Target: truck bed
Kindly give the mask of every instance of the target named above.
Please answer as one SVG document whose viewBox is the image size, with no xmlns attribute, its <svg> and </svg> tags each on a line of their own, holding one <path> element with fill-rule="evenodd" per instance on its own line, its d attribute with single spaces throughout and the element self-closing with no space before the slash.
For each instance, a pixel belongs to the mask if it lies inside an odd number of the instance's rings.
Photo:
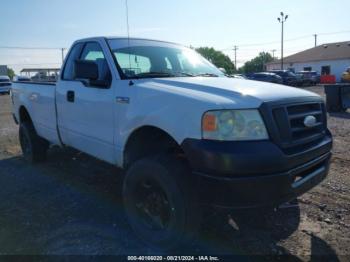
<svg viewBox="0 0 350 262">
<path fill-rule="evenodd" d="M 12 86 L 12 90 L 14 106 L 14 114 L 17 119 L 20 119 L 20 111 L 25 109 L 29 113 L 35 128 L 39 136 L 45 137 L 51 142 L 59 144 L 59 140 L 57 130 L 56 112 L 55 97 L 55 92 L 56 82 L 14 82 Z"/>
</svg>

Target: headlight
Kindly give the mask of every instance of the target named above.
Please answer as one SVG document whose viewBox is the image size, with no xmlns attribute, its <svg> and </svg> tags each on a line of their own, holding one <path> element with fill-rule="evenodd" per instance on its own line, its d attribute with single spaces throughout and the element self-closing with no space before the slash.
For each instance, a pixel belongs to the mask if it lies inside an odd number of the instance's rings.
<svg viewBox="0 0 350 262">
<path fill-rule="evenodd" d="M 268 134 L 264 123 L 258 110 L 250 110 L 231 110 L 209 111 L 204 114 L 202 121 L 202 132 L 204 140 L 205 139 L 227 141 L 235 141 L 264 140 L 268 139 Z"/>
</svg>

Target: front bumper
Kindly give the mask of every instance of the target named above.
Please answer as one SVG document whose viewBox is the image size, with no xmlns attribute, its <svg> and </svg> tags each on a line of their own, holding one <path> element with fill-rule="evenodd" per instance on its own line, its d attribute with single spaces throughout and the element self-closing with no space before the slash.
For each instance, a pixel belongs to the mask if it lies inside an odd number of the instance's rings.
<svg viewBox="0 0 350 262">
<path fill-rule="evenodd" d="M 325 137 L 314 146 L 295 155 L 287 155 L 280 150 L 278 146 L 269 141 L 247 142 L 228 142 L 210 141 L 189 139 L 184 141 L 183 148 L 193 170 L 198 180 L 198 189 L 201 203 L 215 206 L 231 208 L 248 208 L 269 206 L 274 207 L 293 199 L 306 192 L 321 182 L 328 174 L 330 163 L 332 143 L 331 135 Z"/>
</svg>

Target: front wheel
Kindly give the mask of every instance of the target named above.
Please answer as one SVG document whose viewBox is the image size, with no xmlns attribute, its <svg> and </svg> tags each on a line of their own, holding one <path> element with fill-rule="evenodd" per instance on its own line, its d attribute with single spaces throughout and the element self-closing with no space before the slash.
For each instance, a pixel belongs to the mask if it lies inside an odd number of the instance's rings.
<svg viewBox="0 0 350 262">
<path fill-rule="evenodd" d="M 46 154 L 49 144 L 47 141 L 38 136 L 31 122 L 25 122 L 20 124 L 19 133 L 19 138 L 22 151 L 24 157 L 27 162 L 32 163 L 43 161 L 46 159 Z"/>
<path fill-rule="evenodd" d="M 124 204 L 129 222 L 136 234 L 148 245 L 165 250 L 170 250 L 179 247 L 191 239 L 196 234 L 200 224 L 199 220 L 200 214 L 193 181 L 191 173 L 184 162 L 171 156 L 158 156 L 156 157 L 151 157 L 140 160 L 133 164 L 127 172 L 124 182 L 123 191 Z"/>
</svg>

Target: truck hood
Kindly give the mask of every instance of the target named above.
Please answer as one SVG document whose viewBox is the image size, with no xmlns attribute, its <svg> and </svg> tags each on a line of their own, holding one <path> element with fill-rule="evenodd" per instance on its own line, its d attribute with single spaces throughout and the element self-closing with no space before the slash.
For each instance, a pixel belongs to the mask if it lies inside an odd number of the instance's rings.
<svg viewBox="0 0 350 262">
<path fill-rule="evenodd" d="M 258 107 L 264 102 L 296 98 L 320 98 L 317 94 L 297 88 L 290 87 L 288 86 L 249 80 L 228 78 L 224 77 L 183 77 L 179 78 L 168 78 L 146 79 L 140 81 L 138 85 L 146 88 L 157 89 L 160 91 L 170 92 L 179 96 L 187 96 L 199 100 L 211 102 L 217 105 L 221 105 L 224 107 L 232 107 L 232 105 L 249 108 Z"/>
</svg>

